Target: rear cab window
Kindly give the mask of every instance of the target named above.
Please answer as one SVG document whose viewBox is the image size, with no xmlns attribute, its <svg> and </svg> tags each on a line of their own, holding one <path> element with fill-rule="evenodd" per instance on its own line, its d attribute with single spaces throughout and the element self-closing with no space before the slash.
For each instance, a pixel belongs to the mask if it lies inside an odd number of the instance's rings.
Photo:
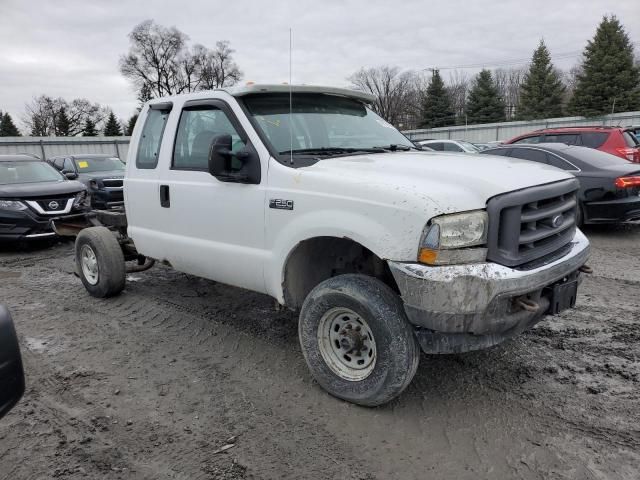
<svg viewBox="0 0 640 480">
<path fill-rule="evenodd" d="M 155 169 L 158 163 L 159 152 L 163 135 L 170 109 L 157 109 L 151 108 L 148 112 L 140 139 L 136 156 L 136 167 L 139 169 Z"/>
</svg>

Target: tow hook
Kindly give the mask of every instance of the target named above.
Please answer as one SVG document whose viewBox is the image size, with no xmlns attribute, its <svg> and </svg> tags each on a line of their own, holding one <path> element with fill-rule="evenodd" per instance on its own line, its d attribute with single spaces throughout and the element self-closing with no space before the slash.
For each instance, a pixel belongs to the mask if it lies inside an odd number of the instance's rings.
<svg viewBox="0 0 640 480">
<path fill-rule="evenodd" d="M 589 266 L 585 264 L 586 265 L 581 266 L 578 270 L 583 273 L 588 274 L 592 274 L 593 272 L 593 271 L 592 267 Z"/>
<path fill-rule="evenodd" d="M 536 302 L 532 300 L 525 297 L 520 297 L 515 300 L 516 305 L 517 305 L 524 310 L 531 312 L 535 312 L 539 310 L 540 309 L 540 305 Z"/>
</svg>

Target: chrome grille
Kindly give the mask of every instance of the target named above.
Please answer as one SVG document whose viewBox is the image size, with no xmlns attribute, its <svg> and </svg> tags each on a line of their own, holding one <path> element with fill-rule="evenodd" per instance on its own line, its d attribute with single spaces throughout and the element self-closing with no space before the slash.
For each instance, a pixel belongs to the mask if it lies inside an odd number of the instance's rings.
<svg viewBox="0 0 640 480">
<path fill-rule="evenodd" d="M 579 186 L 576 179 L 568 180 L 529 188 L 493 197 L 487 204 L 490 222 L 488 238 L 488 259 L 500 264 L 513 267 L 522 265 L 552 254 L 561 249 L 571 241 L 575 233 L 577 205 L 576 192 Z"/>
</svg>

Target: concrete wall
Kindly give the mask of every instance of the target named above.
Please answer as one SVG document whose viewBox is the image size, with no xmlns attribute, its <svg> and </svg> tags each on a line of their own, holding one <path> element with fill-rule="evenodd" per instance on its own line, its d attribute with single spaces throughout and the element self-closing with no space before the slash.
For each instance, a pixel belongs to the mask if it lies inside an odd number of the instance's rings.
<svg viewBox="0 0 640 480">
<path fill-rule="evenodd" d="M 567 117 L 530 121 L 523 121 L 437 128 L 431 129 L 411 130 L 403 132 L 413 141 L 429 139 L 454 139 L 480 143 L 509 140 L 514 137 L 537 129 L 559 127 L 587 125 L 612 125 L 617 126 L 640 125 L 640 112 L 626 112 L 594 118 L 574 117 Z"/>
<path fill-rule="evenodd" d="M 0 137 L 0 154 L 6 154 L 27 153 L 34 154 L 41 158 L 47 158 L 60 155 L 88 153 L 105 154 L 111 154 L 125 161 L 127 157 L 130 137 L 123 137 L 118 137 Z"/>
</svg>

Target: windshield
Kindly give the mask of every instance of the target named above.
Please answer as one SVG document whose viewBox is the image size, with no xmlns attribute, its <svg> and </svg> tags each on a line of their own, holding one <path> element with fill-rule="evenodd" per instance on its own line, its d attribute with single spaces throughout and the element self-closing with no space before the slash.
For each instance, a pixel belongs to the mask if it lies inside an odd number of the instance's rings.
<svg viewBox="0 0 640 480">
<path fill-rule="evenodd" d="M 51 182 L 64 181 L 64 178 L 52 167 L 43 161 L 36 160 L 32 161 L 18 161 L 14 162 L 8 161 L 4 161 L 0 162 L 0 185 L 4 185 L 28 183 Z"/>
<path fill-rule="evenodd" d="M 475 152 L 479 152 L 481 149 L 475 145 L 471 143 L 464 141 L 459 141 L 460 144 L 465 148 L 470 151 Z"/>
<path fill-rule="evenodd" d="M 289 113 L 289 94 L 262 94 L 245 97 L 245 104 L 258 127 L 277 152 L 285 154 L 292 150 L 294 154 L 317 154 L 344 151 L 352 151 L 381 148 L 387 148 L 393 145 L 406 149 L 415 147 L 409 140 L 391 125 L 358 101 L 344 97 L 322 94 L 293 94 L 292 114 Z M 290 124 L 293 128 L 290 133 Z"/>
<path fill-rule="evenodd" d="M 121 160 L 115 157 L 94 157 L 92 158 L 75 158 L 74 161 L 79 173 L 87 173 L 124 170 L 125 166 Z"/>
</svg>

